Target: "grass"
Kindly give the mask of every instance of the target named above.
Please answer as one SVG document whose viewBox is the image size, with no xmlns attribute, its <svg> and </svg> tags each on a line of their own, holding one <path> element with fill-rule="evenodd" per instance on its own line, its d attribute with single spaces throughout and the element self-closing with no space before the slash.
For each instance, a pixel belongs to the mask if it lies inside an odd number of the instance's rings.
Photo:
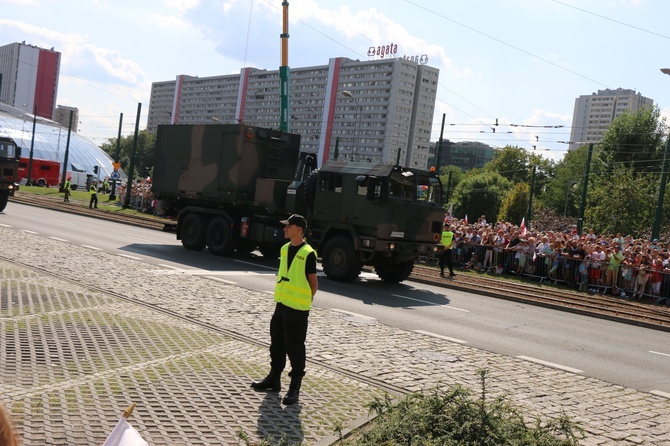
<svg viewBox="0 0 670 446">
<path fill-rule="evenodd" d="M 163 218 L 144 213 L 131 208 L 124 208 L 117 204 L 119 198 L 118 194 L 115 201 L 109 201 L 109 194 L 104 194 L 98 193 L 98 208 L 107 212 L 117 214 L 141 216 L 145 218 L 151 218 L 160 220 L 164 220 Z M 56 187 L 21 186 L 17 195 L 38 195 L 62 201 L 64 194 Z M 83 190 L 71 191 L 70 200 L 71 204 L 75 206 L 88 206 L 90 201 L 90 192 Z"/>
</svg>

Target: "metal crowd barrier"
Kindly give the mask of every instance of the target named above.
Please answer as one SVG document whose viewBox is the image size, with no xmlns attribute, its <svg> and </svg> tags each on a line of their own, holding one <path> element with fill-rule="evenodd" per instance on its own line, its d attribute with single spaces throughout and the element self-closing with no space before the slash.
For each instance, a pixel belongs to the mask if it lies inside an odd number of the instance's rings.
<svg viewBox="0 0 670 446">
<path fill-rule="evenodd" d="M 520 253 L 515 249 L 507 249 L 489 245 L 474 244 L 463 241 L 456 241 L 452 251 L 452 257 L 455 266 L 491 273 L 505 275 L 515 275 L 533 280 L 545 281 L 555 284 L 561 283 L 592 294 L 610 294 L 630 299 L 649 299 L 652 303 L 670 305 L 670 271 L 665 270 L 659 271 L 647 267 L 641 268 L 622 263 L 616 271 L 608 273 L 609 262 L 566 257 L 559 254 L 550 256 L 528 253 Z M 437 264 L 437 256 L 423 256 L 418 261 L 427 264 Z"/>
</svg>

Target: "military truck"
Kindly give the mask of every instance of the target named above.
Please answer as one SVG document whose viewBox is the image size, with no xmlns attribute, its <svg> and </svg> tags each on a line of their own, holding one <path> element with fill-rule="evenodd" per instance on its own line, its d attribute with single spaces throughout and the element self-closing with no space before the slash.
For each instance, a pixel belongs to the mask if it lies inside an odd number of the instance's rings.
<svg viewBox="0 0 670 446">
<path fill-rule="evenodd" d="M 317 170 L 315 154 L 300 152 L 300 135 L 241 124 L 209 124 L 204 125 L 163 125 L 158 127 L 153 182 L 153 192 L 167 215 L 175 219 L 177 237 L 186 249 L 201 250 L 207 247 L 212 254 L 248 253 L 258 249 L 264 256 L 277 257 L 281 246 L 286 243 L 281 222 L 294 212 L 303 215 L 308 219 L 307 238 L 320 256 L 324 271 L 330 279 L 345 282 L 357 279 L 364 265 L 373 266 L 381 280 L 396 283 L 409 278 L 417 256 L 440 252 L 439 240 L 444 213 L 441 203 L 442 186 L 435 173 L 391 165 L 330 160 Z"/>
<path fill-rule="evenodd" d="M 11 138 L 5 137 L 0 137 L 0 211 L 4 210 L 7 204 L 9 196 L 13 196 L 15 191 L 19 189 L 18 178 L 18 170 L 21 150 Z"/>
</svg>

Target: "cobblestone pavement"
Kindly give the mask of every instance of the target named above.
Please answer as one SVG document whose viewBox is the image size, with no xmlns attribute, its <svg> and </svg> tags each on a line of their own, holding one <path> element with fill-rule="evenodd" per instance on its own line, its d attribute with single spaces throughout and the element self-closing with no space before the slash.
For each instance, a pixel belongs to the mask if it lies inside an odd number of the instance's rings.
<svg viewBox="0 0 670 446">
<path fill-rule="evenodd" d="M 271 295 L 247 290 L 206 276 L 194 275 L 0 226 L 0 390 L 3 401 L 16 420 L 26 445 L 101 444 L 131 401 L 138 405 L 129 421 L 151 445 L 204 445 L 241 444 L 240 436 L 247 436 L 252 443 L 267 436 L 313 445 L 335 442 L 335 426 L 350 428 L 367 419 L 366 403 L 394 388 L 403 393 L 458 383 L 479 390 L 477 369 L 488 369 L 488 389 L 491 396 L 504 394 L 528 416 L 555 417 L 564 412 L 586 428 L 585 445 L 670 445 L 670 400 L 664 398 L 514 358 L 507 357 L 418 333 L 399 330 L 367 319 L 317 308 L 312 309 L 308 339 L 309 362 L 299 406 L 281 406 L 281 393 L 258 393 L 249 388 L 250 381 L 266 375 L 269 359 L 267 350 L 269 320 L 274 306 Z"/>
</svg>

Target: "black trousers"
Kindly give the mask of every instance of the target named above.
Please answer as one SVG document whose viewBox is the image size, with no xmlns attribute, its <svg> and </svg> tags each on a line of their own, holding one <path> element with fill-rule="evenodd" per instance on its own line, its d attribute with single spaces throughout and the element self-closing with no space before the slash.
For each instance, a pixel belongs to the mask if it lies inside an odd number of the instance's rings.
<svg viewBox="0 0 670 446">
<path fill-rule="evenodd" d="M 97 208 L 98 201 L 97 194 L 91 194 L 89 206 L 90 208 L 94 206 Z"/>
<path fill-rule="evenodd" d="M 271 345 L 270 346 L 271 366 L 272 372 L 281 373 L 284 369 L 286 365 L 286 356 L 288 356 L 291 366 L 291 370 L 288 376 L 297 377 L 301 377 L 305 375 L 306 355 L 306 350 L 305 343 L 307 332 L 309 311 L 304 311 L 296 310 L 277 302 L 270 324 Z"/>
<path fill-rule="evenodd" d="M 439 266 L 442 273 L 444 272 L 445 266 L 449 269 L 450 274 L 453 274 L 453 267 L 452 250 L 448 249 L 443 251 L 439 258 Z"/>
</svg>

